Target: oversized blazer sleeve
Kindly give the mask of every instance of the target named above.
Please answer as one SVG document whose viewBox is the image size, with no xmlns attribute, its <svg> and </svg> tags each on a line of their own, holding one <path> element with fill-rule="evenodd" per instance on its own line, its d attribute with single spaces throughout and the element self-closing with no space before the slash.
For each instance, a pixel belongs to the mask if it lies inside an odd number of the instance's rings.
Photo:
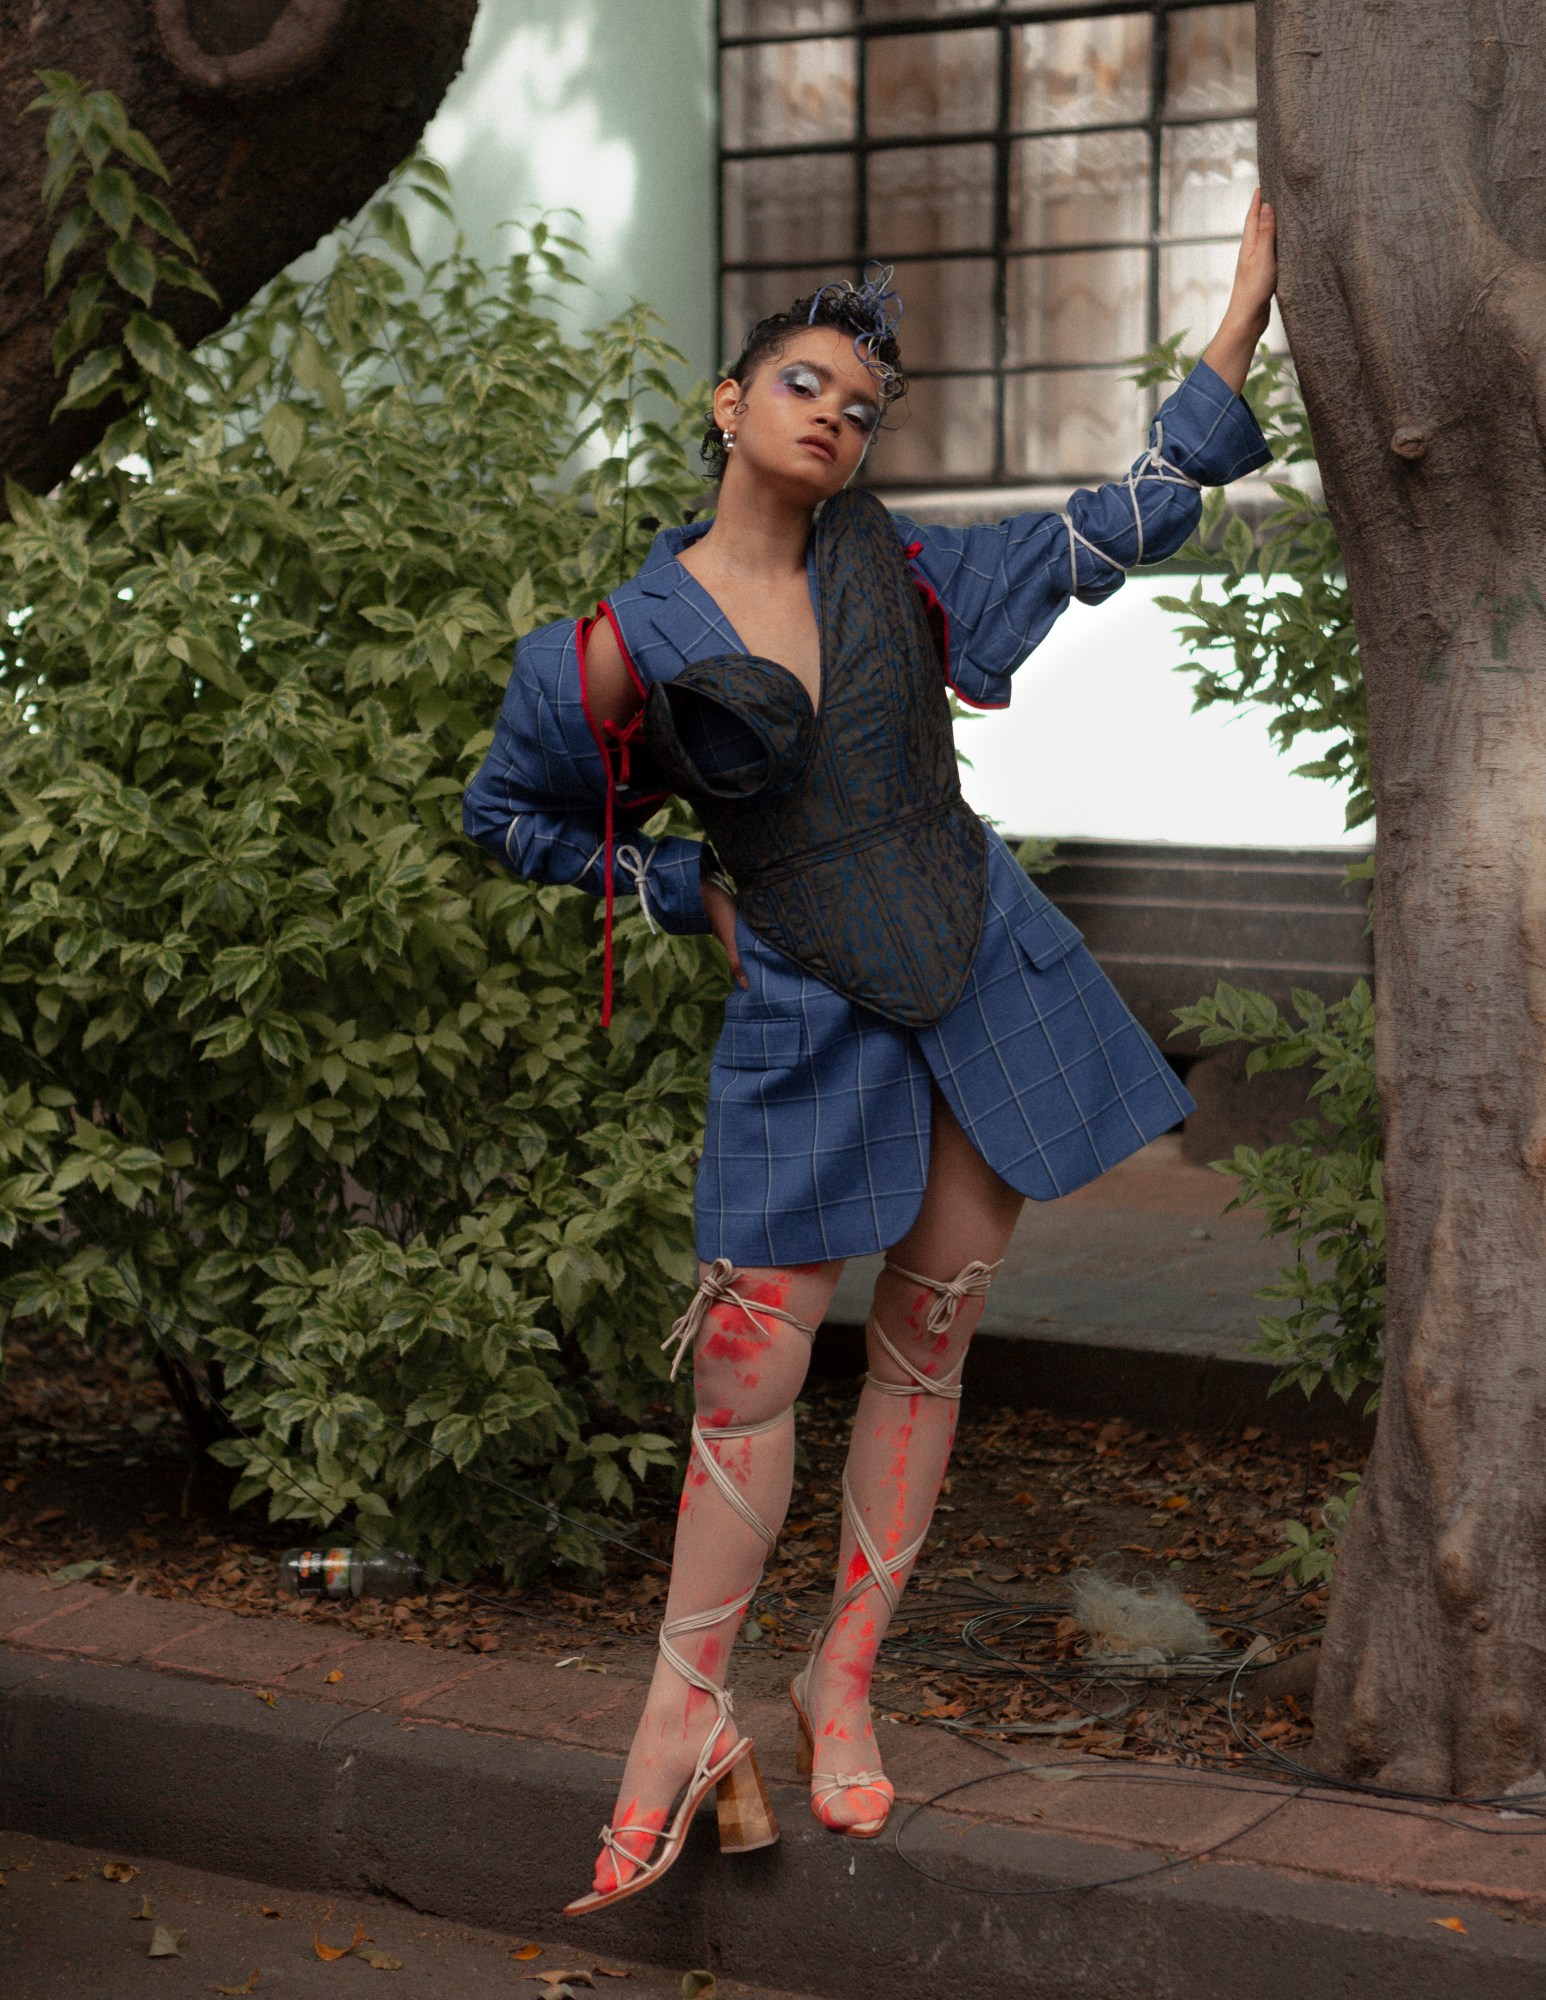
<svg viewBox="0 0 1546 2000">
<path fill-rule="evenodd" d="M 945 615 L 948 678 L 954 691 L 973 707 L 994 708 L 1008 704 L 1012 672 L 1041 641 L 1073 596 L 1092 604 L 1115 592 L 1131 568 L 1170 557 L 1190 538 L 1200 514 L 1199 487 L 1226 483 L 1266 463 L 1271 451 L 1248 405 L 1205 363 L 1199 363 L 1159 410 L 1150 430 L 1148 448 L 1123 480 L 1073 493 L 1064 512 L 1027 512 L 995 524 L 958 528 L 920 526 L 898 515 L 897 526 L 921 590 Z"/>
<path fill-rule="evenodd" d="M 565 620 L 539 628 L 520 641 L 488 755 L 464 795 L 463 821 L 466 832 L 507 869 L 527 880 L 575 885 L 599 897 L 605 893 L 607 762 L 586 710 L 583 685 L 583 622 Z M 700 890 L 700 842 L 676 835 L 652 841 L 625 804 L 620 807 L 614 872 L 617 893 L 642 894 L 644 909 L 661 928 L 681 935 L 710 929 Z"/>
</svg>

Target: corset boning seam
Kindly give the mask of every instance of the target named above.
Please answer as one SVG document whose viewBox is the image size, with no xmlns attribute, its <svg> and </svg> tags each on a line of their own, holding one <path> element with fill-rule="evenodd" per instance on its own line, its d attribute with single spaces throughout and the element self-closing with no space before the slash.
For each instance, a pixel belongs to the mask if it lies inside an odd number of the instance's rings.
<svg viewBox="0 0 1546 2000">
<path fill-rule="evenodd" d="M 725 856 L 735 881 L 749 890 L 769 889 L 808 869 L 892 841 L 897 835 L 921 823 L 947 820 L 971 814 L 960 794 L 951 798 L 925 804 L 815 847 L 805 848 L 760 868 L 737 868 L 733 859 L 734 833 L 721 830 L 715 837 L 718 845 L 728 851 Z"/>
</svg>

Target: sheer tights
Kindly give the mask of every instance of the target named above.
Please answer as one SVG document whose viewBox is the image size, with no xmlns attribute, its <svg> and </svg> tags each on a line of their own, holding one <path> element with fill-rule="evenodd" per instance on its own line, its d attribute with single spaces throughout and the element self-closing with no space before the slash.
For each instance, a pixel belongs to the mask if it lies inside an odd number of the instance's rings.
<svg viewBox="0 0 1546 2000">
<path fill-rule="evenodd" d="M 983 1162 L 938 1094 L 934 1095 L 929 1178 L 917 1220 L 892 1251 L 876 1285 L 868 1344 L 870 1375 L 860 1397 L 844 1480 L 848 1498 L 830 1630 L 810 1665 L 805 1692 L 816 1742 L 813 1795 L 825 1824 L 838 1828 L 872 1819 L 882 1809 L 873 1790 L 835 1785 L 822 1800 L 822 1782 L 880 1767 L 868 1707 L 875 1656 L 934 1509 L 954 1436 L 956 1401 L 918 1387 L 920 1377 L 948 1392 L 955 1383 L 984 1303 L 980 1290 L 961 1296 L 952 1284 L 968 1265 L 994 1266 L 1004 1253 L 1022 1202 Z M 695 1433 L 678 1522 L 665 1622 L 702 1618 L 702 1624 L 676 1641 L 685 1659 L 722 1687 L 740 1620 L 787 1510 L 795 1451 L 792 1407 L 808 1368 L 810 1335 L 762 1308 L 776 1308 L 814 1330 L 824 1315 L 843 1266 L 835 1261 L 783 1270 L 739 1270 L 715 1266 L 742 1302 L 695 1303 L 681 1330 L 694 1345 Z M 629 1878 L 628 1857 L 646 1859 L 717 1718 L 710 1697 L 690 1688 L 663 1657 L 656 1668 L 619 1791 L 613 1826 L 634 1828 L 598 1858 L 594 1886 L 604 1891 Z M 882 1560 L 893 1589 L 862 1588 L 871 1569 L 852 1519 L 855 1514 Z M 757 1524 L 730 1504 L 703 1460 L 711 1452 Z"/>
</svg>

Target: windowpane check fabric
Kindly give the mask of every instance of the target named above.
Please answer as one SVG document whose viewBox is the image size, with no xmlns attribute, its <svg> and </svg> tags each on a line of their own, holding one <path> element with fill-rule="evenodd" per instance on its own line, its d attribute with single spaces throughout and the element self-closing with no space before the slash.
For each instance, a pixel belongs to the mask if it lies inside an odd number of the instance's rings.
<svg viewBox="0 0 1546 2000">
<path fill-rule="evenodd" d="M 1175 1124 L 1193 1104 L 1083 945 L 1078 930 L 1032 885 L 999 838 L 989 835 L 987 908 L 982 936 L 960 998 L 933 1027 L 905 1029 L 848 1000 L 737 923 L 749 989 L 732 991 L 714 1057 L 696 1204 L 698 1255 L 757 1267 L 877 1252 L 899 1240 L 915 1217 L 927 1175 L 930 1086 L 935 1083 L 982 1156 L 1012 1186 L 1040 1201 L 1073 1191 Z M 1249 409 L 1202 363 L 1164 405 L 1129 480 L 1072 496 L 1066 514 L 1030 513 L 987 528 L 945 529 L 894 521 L 921 593 L 945 615 L 950 685 L 981 707 L 1007 703 L 1013 672 L 1074 595 L 1095 602 L 1119 586 L 1126 566 L 1171 555 L 1190 536 L 1200 510 L 1196 485 L 1222 483 L 1264 463 L 1270 454 Z M 568 881 L 600 894 L 605 764 L 585 715 L 579 628 L 565 621 L 522 639 L 490 753 L 466 794 L 465 827 L 504 865 L 533 880 Z M 643 688 L 672 679 L 689 662 L 747 650 L 717 606 L 676 557 L 708 524 L 662 531 L 640 573 L 612 595 L 607 609 Z M 653 843 L 629 821 L 630 887 L 645 892 L 654 921 L 675 932 L 707 929 L 698 886 L 698 844 L 678 837 Z"/>
</svg>

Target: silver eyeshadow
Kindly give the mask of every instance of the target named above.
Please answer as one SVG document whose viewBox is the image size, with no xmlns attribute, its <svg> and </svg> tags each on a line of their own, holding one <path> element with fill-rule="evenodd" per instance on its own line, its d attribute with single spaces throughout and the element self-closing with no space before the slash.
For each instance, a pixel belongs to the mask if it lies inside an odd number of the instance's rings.
<svg viewBox="0 0 1546 2000">
<path fill-rule="evenodd" d="M 788 364 L 779 371 L 779 382 L 801 395 L 817 396 L 822 392 L 823 384 L 817 371 L 807 363 L 797 361 Z M 879 410 L 869 401 L 861 399 L 846 406 L 841 413 L 867 434 L 873 432 L 879 421 Z"/>
</svg>

